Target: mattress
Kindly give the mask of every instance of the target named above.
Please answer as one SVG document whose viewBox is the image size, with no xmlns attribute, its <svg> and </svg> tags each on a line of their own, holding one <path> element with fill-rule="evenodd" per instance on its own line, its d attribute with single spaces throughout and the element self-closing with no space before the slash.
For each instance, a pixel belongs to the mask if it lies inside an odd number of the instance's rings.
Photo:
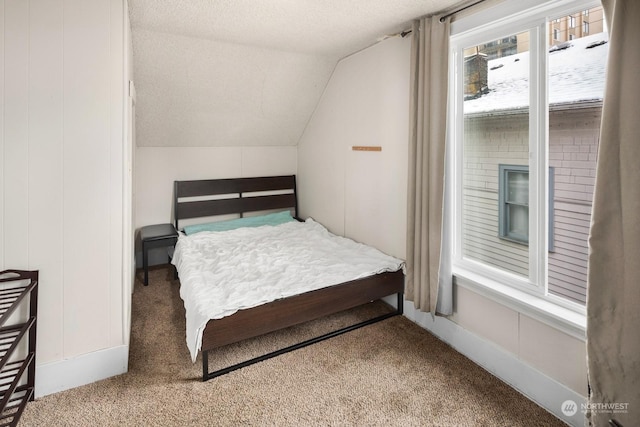
<svg viewBox="0 0 640 427">
<path fill-rule="evenodd" d="M 217 232 L 201 232 L 189 236 L 181 234 L 177 242 L 172 262 L 177 268 L 181 282 L 180 295 L 184 302 L 186 313 L 186 340 L 193 362 L 201 348 L 203 331 L 208 321 L 231 315 L 238 311 L 299 294 L 388 271 L 396 271 L 404 267 L 404 261 L 385 254 L 374 248 L 331 233 L 324 227 L 311 218 L 303 222 L 294 221 L 275 226 L 265 226 Z"/>
</svg>

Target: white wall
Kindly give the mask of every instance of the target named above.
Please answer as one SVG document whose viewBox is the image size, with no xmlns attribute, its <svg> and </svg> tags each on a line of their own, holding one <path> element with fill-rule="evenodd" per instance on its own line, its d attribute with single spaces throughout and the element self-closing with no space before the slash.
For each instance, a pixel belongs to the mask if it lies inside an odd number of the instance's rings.
<svg viewBox="0 0 640 427">
<path fill-rule="evenodd" d="M 406 183 L 409 89 L 409 63 L 405 61 L 409 51 L 408 40 L 394 38 L 340 61 L 299 143 L 298 150 L 299 173 L 298 178 L 299 200 L 302 217 L 311 216 L 328 227 L 332 231 L 375 246 L 392 255 L 404 257 L 405 251 L 404 243 L 406 226 Z M 352 146 L 381 146 L 381 151 L 353 151 Z"/>
<path fill-rule="evenodd" d="M 135 157 L 135 196 L 136 230 L 145 225 L 173 222 L 173 186 L 175 180 L 188 180 L 297 174 L 297 147 L 282 146 L 280 147 L 137 147 Z M 161 249 L 150 252 L 149 265 L 167 262 L 166 251 Z M 141 265 L 141 256 L 138 252 L 138 265 Z"/>
<path fill-rule="evenodd" d="M 297 142 L 335 66 L 336 60 L 331 58 L 190 37 L 141 28 L 133 28 L 133 39 L 136 94 L 136 143 L 134 175 L 135 230 L 146 225 L 173 222 L 173 181 L 285 174 L 295 174 L 297 170 Z M 166 249 L 160 248 L 149 251 L 149 265 L 167 262 Z M 137 263 L 141 267 L 140 245 L 138 240 Z"/>
<path fill-rule="evenodd" d="M 340 61 L 299 145 L 299 197 L 302 214 L 315 217 L 335 232 L 368 243 L 397 256 L 405 255 L 406 177 L 408 128 L 410 39 L 393 38 Z M 560 413 L 561 396 L 586 396 L 586 359 L 584 342 L 503 305 L 459 286 L 455 290 L 455 314 L 448 319 L 438 318 L 434 330 L 443 339 L 556 414 Z M 407 304 L 407 316 L 424 327 L 432 328 L 431 317 L 411 310 L 412 304 Z M 349 151 L 352 145 L 382 145 L 382 151 L 378 153 Z M 534 381 L 539 387 L 530 387 Z"/>
<path fill-rule="evenodd" d="M 135 121 L 136 101 L 135 86 L 133 80 L 134 76 L 133 61 L 133 51 L 130 18 L 127 12 L 129 8 L 128 0 L 124 0 L 125 9 L 124 24 L 124 71 L 125 75 L 124 88 L 125 109 L 124 118 L 125 124 L 124 135 L 125 143 L 123 153 L 124 180 L 123 185 L 123 216 L 124 220 L 123 235 L 123 282 L 125 283 L 123 299 L 124 321 L 124 343 L 129 344 L 131 320 L 131 296 L 135 279 L 136 268 L 135 251 L 135 235 L 134 230 L 135 218 L 134 201 L 135 197 L 134 188 L 135 138 Z"/>
<path fill-rule="evenodd" d="M 2 113 L 0 117 L 0 163 L 2 167 L 0 186 L 0 268 L 40 269 L 36 394 L 41 395 L 125 371 L 127 362 L 123 336 L 123 129 L 123 66 L 124 8 L 122 0 L 5 0 L 0 7 L 0 94 Z M 87 363 L 80 369 L 69 369 L 75 361 L 90 359 L 98 364 Z M 90 357 L 97 353 L 101 355 L 100 360 Z"/>
</svg>

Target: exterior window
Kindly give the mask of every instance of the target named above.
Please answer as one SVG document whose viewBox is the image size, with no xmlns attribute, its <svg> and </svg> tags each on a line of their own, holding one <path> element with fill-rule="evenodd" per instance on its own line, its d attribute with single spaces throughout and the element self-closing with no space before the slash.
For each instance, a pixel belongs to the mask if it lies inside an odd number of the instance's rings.
<svg viewBox="0 0 640 427">
<path fill-rule="evenodd" d="M 527 166 L 505 165 L 499 165 L 499 234 L 501 238 L 527 244 L 529 240 L 529 174 Z"/>
<path fill-rule="evenodd" d="M 529 172 L 527 166 L 500 164 L 499 169 L 499 234 L 501 238 L 519 243 L 528 244 L 529 240 Z M 553 219 L 554 208 L 553 204 L 554 198 L 554 167 L 549 167 L 549 196 L 548 200 L 549 236 L 549 251 L 553 251 Z"/>
<path fill-rule="evenodd" d="M 587 9 L 582 11 L 583 16 L 589 16 L 589 10 Z"/>
<path fill-rule="evenodd" d="M 488 26 L 478 20 L 478 30 L 468 30 L 451 38 L 452 56 L 450 130 L 453 155 L 448 173 L 452 188 L 451 201 L 454 221 L 452 265 L 454 273 L 471 280 L 515 288 L 564 306 L 581 310 L 586 300 L 588 239 L 599 137 L 599 128 L 609 36 L 604 32 L 582 37 L 575 33 L 570 42 L 551 50 L 545 41 L 557 47 L 550 36 L 560 39 L 560 30 L 552 28 L 554 19 L 569 17 L 565 4 L 554 11 L 531 12 L 521 24 L 509 18 Z M 478 50 L 479 46 L 512 37 L 517 39 L 518 50 L 504 50 L 501 57 L 492 57 Z M 595 2 L 577 0 L 572 2 L 575 18 Z M 591 16 L 600 16 L 601 7 L 590 8 Z"/>
<path fill-rule="evenodd" d="M 569 28 L 575 28 L 576 26 L 576 18 L 573 16 L 569 16 L 568 19 L 569 24 Z"/>
<path fill-rule="evenodd" d="M 502 56 L 509 56 L 517 53 L 517 46 L 513 46 L 502 50 Z"/>
<path fill-rule="evenodd" d="M 575 39 L 575 35 L 573 34 L 569 34 L 569 40 L 573 40 Z"/>
<path fill-rule="evenodd" d="M 557 41 L 558 39 L 559 41 L 559 29 L 555 28 L 553 30 L 553 39 Z"/>
<path fill-rule="evenodd" d="M 588 34 L 589 32 L 589 22 L 585 21 L 583 21 L 583 32 L 584 34 Z"/>
</svg>

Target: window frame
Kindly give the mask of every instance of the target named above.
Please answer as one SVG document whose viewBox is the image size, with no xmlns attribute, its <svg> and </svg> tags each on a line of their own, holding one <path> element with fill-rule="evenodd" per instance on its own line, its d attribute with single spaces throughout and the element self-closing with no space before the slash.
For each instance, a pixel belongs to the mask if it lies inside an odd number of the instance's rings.
<svg viewBox="0 0 640 427">
<path fill-rule="evenodd" d="M 518 21 L 510 22 L 506 24 L 489 28 L 485 25 L 481 31 L 474 31 L 464 37 L 452 38 L 450 43 L 452 50 L 451 58 L 454 62 L 451 67 L 454 75 L 455 89 L 449 92 L 455 97 L 450 100 L 450 106 L 454 109 L 451 117 L 463 117 L 463 105 L 453 93 L 464 93 L 461 86 L 462 76 L 458 77 L 459 69 L 461 74 L 464 48 L 510 35 L 524 32 L 522 27 L 529 28 L 530 58 L 529 131 L 529 141 L 537 141 L 541 132 L 546 128 L 546 120 L 538 120 L 547 116 L 533 113 L 540 110 L 540 79 L 544 77 L 533 64 L 537 64 L 541 55 L 539 47 L 546 45 L 546 23 L 542 28 L 537 19 L 528 19 L 522 24 Z M 453 265 L 458 268 L 480 272 L 490 280 L 542 297 L 545 292 L 545 286 L 541 286 L 540 277 L 546 277 L 546 262 L 538 263 L 538 259 L 546 260 L 545 251 L 539 251 L 539 241 L 538 220 L 541 216 L 540 208 L 530 202 L 538 199 L 539 186 L 538 159 L 547 153 L 532 153 L 530 145 L 529 160 L 529 184 L 530 206 L 536 206 L 529 210 L 529 236 L 538 236 L 529 242 L 529 276 L 525 277 L 493 268 L 472 260 L 466 259 L 462 256 L 462 215 L 456 215 L 454 237 Z M 450 120 L 454 127 L 450 133 L 454 142 L 454 176 L 455 188 L 462 182 L 463 156 L 459 154 L 462 147 L 462 139 L 457 137 L 464 135 L 463 121 Z M 456 191 L 453 211 L 458 212 L 462 202 L 462 191 Z"/>
<path fill-rule="evenodd" d="M 548 165 L 548 122 L 549 112 L 546 76 L 549 26 L 558 16 L 574 14 L 600 5 L 598 0 L 551 0 L 541 3 L 536 0 L 507 0 L 496 8 L 481 11 L 451 23 L 450 60 L 449 118 L 462 117 L 463 69 L 463 51 L 465 47 L 477 45 L 529 30 L 531 67 L 530 72 L 530 120 L 529 133 L 530 141 L 545 141 L 529 151 L 530 199 L 537 200 L 529 219 L 529 235 L 537 237 L 530 240 L 530 276 L 526 278 L 485 266 L 480 263 L 462 259 L 461 246 L 462 215 L 455 213 L 449 234 L 453 236 L 451 260 L 454 279 L 458 284 L 548 323 L 574 336 L 584 338 L 586 307 L 547 292 L 548 251 L 552 249 L 553 236 L 544 236 L 554 228 L 548 223 L 552 216 L 548 215 L 550 204 L 541 194 L 549 194 L 552 177 L 545 173 Z M 450 153 L 448 157 L 447 176 L 455 190 L 447 193 L 446 202 L 452 208 L 452 212 L 459 212 L 462 200 L 461 191 L 457 190 L 461 184 L 462 174 L 461 135 L 464 135 L 463 120 L 449 119 L 449 131 Z"/>
</svg>

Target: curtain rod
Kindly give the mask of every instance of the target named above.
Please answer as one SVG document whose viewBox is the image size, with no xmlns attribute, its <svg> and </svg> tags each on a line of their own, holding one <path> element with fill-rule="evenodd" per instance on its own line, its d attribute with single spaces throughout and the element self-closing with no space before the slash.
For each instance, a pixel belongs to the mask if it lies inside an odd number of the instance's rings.
<svg viewBox="0 0 640 427">
<path fill-rule="evenodd" d="M 446 19 L 447 18 L 452 16 L 460 12 L 470 8 L 485 1 L 486 0 L 480 0 L 475 2 L 448 13 L 440 18 L 439 17 L 439 22 L 443 23 Z M 401 31 L 400 36 L 403 38 L 412 33 L 411 29 Z"/>
<path fill-rule="evenodd" d="M 485 1 L 486 0 L 480 0 L 473 3 L 467 5 L 451 12 L 443 16 L 439 19 L 440 22 L 444 22 L 447 18 L 452 16 L 460 12 L 477 5 Z"/>
</svg>

